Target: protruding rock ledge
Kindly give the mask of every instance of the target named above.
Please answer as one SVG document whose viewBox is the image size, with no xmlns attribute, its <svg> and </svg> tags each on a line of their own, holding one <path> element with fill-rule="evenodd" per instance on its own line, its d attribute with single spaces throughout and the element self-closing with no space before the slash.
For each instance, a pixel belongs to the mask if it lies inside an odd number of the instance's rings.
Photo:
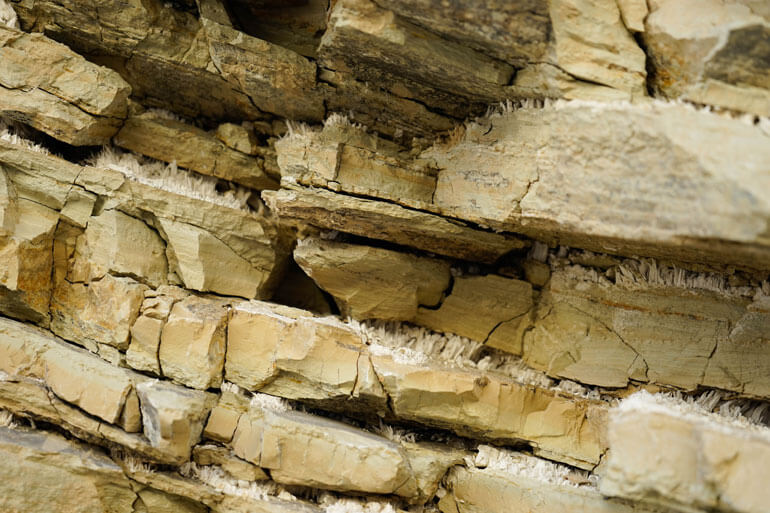
<svg viewBox="0 0 770 513">
<path fill-rule="evenodd" d="M 770 499 L 770 491 L 766 485 L 766 477 L 770 471 L 770 430 L 766 427 L 754 426 L 700 411 L 698 407 L 669 398 L 654 396 L 645 392 L 641 392 L 627 399 L 611 412 L 608 434 L 610 448 L 607 461 L 601 471 L 600 491 L 605 495 L 664 505 L 683 510 L 693 508 L 744 513 L 759 513 L 765 510 Z"/>
<path fill-rule="evenodd" d="M 107 143 L 120 127 L 127 114 L 127 101 L 132 89 L 115 71 L 93 64 L 63 45 L 55 42 L 40 34 L 28 34 L 0 25 L 0 114 L 28 124 L 58 139 L 74 145 L 94 145 Z"/>
<path fill-rule="evenodd" d="M 770 139 L 759 125 L 680 104 L 659 102 L 611 104 L 557 101 L 542 108 L 522 108 L 476 120 L 445 144 L 437 144 L 414 159 L 394 152 L 375 138 L 333 122 L 320 131 L 307 131 L 289 136 L 275 144 L 282 175 L 303 185 L 317 186 L 378 199 L 548 241 L 607 253 L 652 256 L 694 262 L 700 261 L 763 270 L 770 269 L 770 240 L 766 231 L 770 204 L 756 192 L 770 188 L 770 175 L 766 164 L 770 159 Z"/>
<path fill-rule="evenodd" d="M 529 242 L 516 237 L 480 230 L 431 214 L 402 207 L 396 204 L 344 195 L 321 189 L 291 188 L 278 191 L 265 191 L 262 196 L 269 208 L 283 219 L 295 219 L 323 229 L 334 230 L 393 243 L 452 258 L 491 264 L 507 253 L 525 248 Z"/>
</svg>

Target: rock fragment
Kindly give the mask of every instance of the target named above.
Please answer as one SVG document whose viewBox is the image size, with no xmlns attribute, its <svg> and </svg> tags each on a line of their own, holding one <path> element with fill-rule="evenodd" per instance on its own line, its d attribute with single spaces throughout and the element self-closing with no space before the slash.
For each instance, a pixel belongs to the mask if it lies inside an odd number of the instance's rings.
<svg viewBox="0 0 770 513">
<path fill-rule="evenodd" d="M 0 25 L 0 114 L 30 125 L 56 138 L 73 145 L 92 145 L 105 144 L 116 133 L 127 113 L 127 101 L 132 89 L 115 71 L 93 64 L 63 45 L 55 42 L 40 34 L 28 34 Z M 29 62 L 35 62 L 36 66 L 30 67 Z"/>
</svg>

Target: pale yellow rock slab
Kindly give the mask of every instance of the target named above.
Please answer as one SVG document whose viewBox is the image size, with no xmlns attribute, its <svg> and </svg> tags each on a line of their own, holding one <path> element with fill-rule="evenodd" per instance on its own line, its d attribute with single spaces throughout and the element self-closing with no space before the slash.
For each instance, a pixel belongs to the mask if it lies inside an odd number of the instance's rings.
<svg viewBox="0 0 770 513">
<path fill-rule="evenodd" d="M 449 474 L 448 483 L 451 492 L 438 504 L 442 513 L 508 513 L 512 511 L 520 511 L 530 513 L 571 513 L 580 511 L 602 513 L 620 513 L 653 512 L 664 513 L 660 509 L 614 500 L 608 500 L 593 486 L 572 486 L 568 484 L 552 483 L 524 474 L 516 474 L 486 469 L 469 469 L 457 467 Z"/>
<path fill-rule="evenodd" d="M 193 460 L 199 465 L 218 465 L 226 472 L 236 479 L 250 481 L 266 480 L 270 478 L 263 470 L 258 467 L 235 456 L 230 449 L 224 447 L 213 445 L 198 445 L 193 448 Z"/>
<path fill-rule="evenodd" d="M 57 434 L 5 428 L 0 426 L 0 455 L 4 463 L 0 468 L 0 509 L 7 512 L 46 513 L 53 511 L 65 513 L 133 513 L 133 504 L 136 498 L 129 481 L 121 469 L 103 453 L 85 445 L 68 440 Z"/>
<path fill-rule="evenodd" d="M 500 377 L 459 370 L 395 362 L 391 357 L 372 356 L 371 360 L 387 394 L 394 414 L 401 419 L 414 421 L 422 424 L 451 430 L 461 435 L 489 439 L 530 442 L 536 454 L 583 468 L 591 469 L 597 464 L 606 447 L 604 432 L 607 407 L 603 403 L 522 384 Z"/>
<path fill-rule="evenodd" d="M 138 316 L 147 286 L 136 282 L 130 278 L 116 278 L 111 275 L 106 276 L 86 284 L 63 281 L 56 286 L 51 303 L 51 330 L 64 339 L 72 341 L 94 351 L 97 343 L 107 344 L 125 350 L 128 346 L 131 328 Z"/>
<path fill-rule="evenodd" d="M 230 148 L 213 135 L 192 125 L 172 119 L 167 119 L 148 112 L 143 114 L 129 118 L 115 137 L 115 144 L 137 153 L 168 162 L 175 162 L 180 167 L 190 169 L 199 173 L 234 182 L 255 189 L 276 188 L 277 184 L 265 174 L 262 160 Z"/>
<path fill-rule="evenodd" d="M 410 470 L 407 456 L 402 447 L 388 440 L 337 422 L 295 411 L 277 412 L 264 410 L 250 413 L 243 416 L 236 432 L 232 447 L 237 455 L 269 470 L 271 478 L 279 483 L 303 485 L 343 491 L 361 491 L 371 493 L 393 493 L 410 478 Z"/>
<path fill-rule="evenodd" d="M 200 440 L 206 418 L 214 403 L 216 396 L 202 391 L 194 390 L 164 382 L 154 381 L 147 381 L 138 385 L 136 389 L 141 404 L 143 429 L 152 446 L 164 452 L 185 460 L 190 458 L 192 446 Z"/>
<path fill-rule="evenodd" d="M 0 308 L 6 315 L 47 325 L 49 318 L 48 307 L 53 287 L 51 278 L 53 238 L 59 217 L 58 213 L 37 203 L 20 198 L 11 200 L 9 195 L 6 210 L 9 214 L 4 217 L 8 231 L 4 237 L 0 237 Z"/>
<path fill-rule="evenodd" d="M 3 26 L 0 30 L 0 110 L 3 114 L 30 125 L 58 139 L 73 145 L 94 145 L 108 143 L 111 136 L 115 134 L 127 112 L 127 99 L 132 89 L 115 71 L 93 64 L 63 45 L 55 42 L 40 34 L 28 34 Z M 35 62 L 36 66 L 29 66 L 29 62 Z"/>
<path fill-rule="evenodd" d="M 264 294 L 264 285 L 268 277 L 263 270 L 254 268 L 247 260 L 241 257 L 209 231 L 187 224 L 160 218 L 159 222 L 168 241 L 167 254 L 172 270 L 178 274 L 187 288 L 249 298 Z"/>
<path fill-rule="evenodd" d="M 770 12 L 748 2 L 730 2 L 719 0 L 686 0 L 682 1 L 657 0 L 650 2 L 650 13 L 645 22 L 644 40 L 654 73 L 652 84 L 669 98 L 683 97 L 693 101 L 765 116 L 770 115 L 770 73 L 767 68 L 768 40 Z"/>
<path fill-rule="evenodd" d="M 370 238 L 387 241 L 448 257 L 491 264 L 508 252 L 525 247 L 525 241 L 509 236 L 479 230 L 446 220 L 442 217 L 401 207 L 396 204 L 333 193 L 320 189 L 309 190 L 305 188 L 263 192 L 262 197 L 271 209 L 283 218 L 297 219 L 321 228 L 340 231 Z"/>
<path fill-rule="evenodd" d="M 449 332 L 478 341 L 484 342 L 501 323 L 508 322 L 523 317 L 533 306 L 532 287 L 528 282 L 492 275 L 486 276 L 459 276 L 454 278 L 452 291 L 442 302 L 438 309 L 419 308 L 414 322 L 439 332 Z"/>
<path fill-rule="evenodd" d="M 765 511 L 770 496 L 765 479 L 770 453 L 770 433 L 766 427 L 744 424 L 696 411 L 691 407 L 671 404 L 673 400 L 661 400 L 643 392 L 631 397 L 611 412 L 608 435 L 610 449 L 607 462 L 601 472 L 600 491 L 606 495 L 661 504 L 688 511 L 697 508 L 750 513 Z"/>
<path fill-rule="evenodd" d="M 449 266 L 447 262 L 411 255 L 390 250 L 330 241 L 306 239 L 300 243 L 294 253 L 296 262 L 322 288 L 334 296 L 343 311 L 356 319 L 413 320 L 420 305 L 436 305 L 449 284 Z"/>
<path fill-rule="evenodd" d="M 422 154 L 423 159 L 433 158 L 439 169 L 434 203 L 442 213 L 509 231 L 523 232 L 541 240 L 557 237 L 561 243 L 601 252 L 655 256 L 695 262 L 709 261 L 765 269 L 770 261 L 766 228 L 770 203 L 755 191 L 770 188 L 768 136 L 757 125 L 672 103 L 655 102 L 644 104 L 605 104 L 578 102 L 559 102 L 543 108 L 523 108 L 468 128 L 460 142 L 452 147 L 435 146 Z M 645 180 L 635 180 L 643 171 Z"/>
<path fill-rule="evenodd" d="M 108 273 L 131 276 L 154 287 L 165 283 L 168 270 L 165 255 L 165 245 L 159 235 L 141 221 L 116 210 L 107 210 L 98 215 L 90 218 L 84 234 L 78 241 L 74 265 L 69 277 L 71 281 L 88 281 L 100 278 Z"/>
<path fill-rule="evenodd" d="M 621 13 L 615 0 L 556 0 L 549 3 L 549 13 L 552 23 L 557 65 L 571 75 L 579 79 L 612 87 L 623 91 L 634 97 L 646 95 L 645 86 L 646 73 L 645 66 L 645 54 L 635 41 L 621 19 Z"/>
<path fill-rule="evenodd" d="M 197 389 L 205 389 L 219 386 L 222 382 L 222 375 L 225 357 L 226 341 L 226 327 L 228 315 L 227 303 L 222 300 L 192 296 L 175 304 L 162 331 L 159 353 L 159 360 L 163 375 L 175 381 Z"/>
</svg>

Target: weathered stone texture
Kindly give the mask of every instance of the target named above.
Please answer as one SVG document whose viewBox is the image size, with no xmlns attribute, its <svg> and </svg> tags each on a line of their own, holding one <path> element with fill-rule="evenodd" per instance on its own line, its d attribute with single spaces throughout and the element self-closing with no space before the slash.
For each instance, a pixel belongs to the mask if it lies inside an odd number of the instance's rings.
<svg viewBox="0 0 770 513">
<path fill-rule="evenodd" d="M 443 292 L 449 287 L 449 263 L 389 250 L 329 241 L 307 239 L 299 243 L 294 253 L 296 261 L 319 286 L 334 296 L 340 307 L 346 314 L 358 319 L 374 318 L 388 320 L 411 320 L 415 318 L 419 305 L 434 306 L 439 303 Z"/>
<path fill-rule="evenodd" d="M 56 138 L 75 145 L 105 144 L 116 133 L 127 113 L 127 99 L 132 89 L 116 72 L 89 62 L 65 46 L 57 43 L 40 34 L 27 34 L 0 25 L 0 114 L 28 124 Z M 32 61 L 36 66 L 29 66 Z"/>
<path fill-rule="evenodd" d="M 57 434 L 0 427 L 0 452 L 4 463 L 0 468 L 0 508 L 8 512 L 41 513 L 55 511 L 66 513 L 134 513 L 133 505 L 136 497 L 129 481 L 119 466 L 102 453 L 91 447 L 68 440 Z"/>
<path fill-rule="evenodd" d="M 650 3 L 650 13 L 645 21 L 644 40 L 647 47 L 653 71 L 652 84 L 663 94 L 671 98 L 682 97 L 693 101 L 765 116 L 770 115 L 770 50 L 770 13 L 760 2 L 711 0 L 703 1 L 692 0 L 684 1 L 656 0 Z"/>
<path fill-rule="evenodd" d="M 129 118 L 114 139 L 116 145 L 166 162 L 174 162 L 181 167 L 257 189 L 273 188 L 277 186 L 273 180 L 266 176 L 264 169 L 264 162 L 247 154 L 230 148 L 211 134 L 199 128 L 177 120 L 164 118 L 149 112 Z"/>
<path fill-rule="evenodd" d="M 225 358 L 226 340 L 226 326 L 228 315 L 227 303 L 222 300 L 192 296 L 175 304 L 162 331 L 158 356 L 161 369 L 164 376 L 193 388 L 202 389 L 219 386 L 222 381 L 222 375 Z"/>
<path fill-rule="evenodd" d="M 303 221 L 323 229 L 336 230 L 356 235 L 390 242 L 449 257 L 492 264 L 499 258 L 512 251 L 525 248 L 526 242 L 517 238 L 475 229 L 431 214 L 401 207 L 394 204 L 339 194 L 320 189 L 311 190 L 302 188 L 263 192 L 262 196 L 269 208 L 283 218 Z"/>
<path fill-rule="evenodd" d="M 716 420 L 703 413 L 681 411 L 682 406 L 672 406 L 673 401 L 657 400 L 648 394 L 632 397 L 611 414 L 608 435 L 610 450 L 607 463 L 601 473 L 600 487 L 602 494 L 669 505 L 675 508 L 697 508 L 750 513 L 764 511 L 768 500 L 768 490 L 764 484 L 770 447 L 770 439 L 765 429 L 749 425 L 737 426 L 724 419 Z"/>
</svg>

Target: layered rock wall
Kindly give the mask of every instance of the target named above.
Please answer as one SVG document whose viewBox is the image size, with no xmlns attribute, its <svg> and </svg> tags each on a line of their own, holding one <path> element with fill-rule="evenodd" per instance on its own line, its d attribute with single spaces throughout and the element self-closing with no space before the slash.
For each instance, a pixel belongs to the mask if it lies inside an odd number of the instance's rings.
<svg viewBox="0 0 770 513">
<path fill-rule="evenodd" d="M 222 513 L 255 512 L 320 513 L 698 512 L 759 513 L 767 510 L 770 425 L 770 8 L 753 0 L 531 0 L 516 2 L 342 0 L 279 2 L 256 0 L 0 0 L 0 456 L 0 510 L 9 512 Z"/>
</svg>

